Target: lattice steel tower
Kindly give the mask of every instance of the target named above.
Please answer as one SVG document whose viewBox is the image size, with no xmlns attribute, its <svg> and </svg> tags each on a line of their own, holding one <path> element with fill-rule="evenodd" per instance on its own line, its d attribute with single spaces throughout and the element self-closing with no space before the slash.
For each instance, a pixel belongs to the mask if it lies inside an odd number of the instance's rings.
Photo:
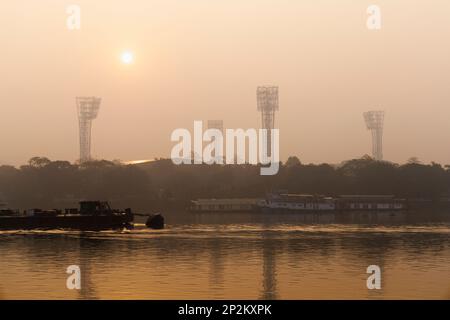
<svg viewBox="0 0 450 320">
<path fill-rule="evenodd" d="M 278 90 L 278 86 L 265 87 L 259 86 L 261 87 L 257 87 L 257 110 L 261 111 L 262 117 L 262 128 L 267 129 L 266 144 L 267 155 L 271 156 L 272 147 L 271 134 L 271 130 L 274 129 L 275 117 L 275 111 L 279 110 Z"/>
<path fill-rule="evenodd" d="M 223 128 L 224 130 L 223 124 L 223 120 L 208 120 L 207 125 L 208 125 L 208 129 L 216 129 L 221 131 L 223 135 Z"/>
<path fill-rule="evenodd" d="M 372 155 L 375 160 L 379 161 L 383 160 L 382 143 L 383 129 L 384 115 L 384 111 L 368 111 L 363 114 L 366 124 L 368 130 L 371 130 L 372 134 Z"/>
<path fill-rule="evenodd" d="M 80 155 L 80 162 L 85 162 L 91 160 L 91 133 L 92 121 L 97 117 L 101 102 L 101 98 L 93 97 L 77 97 L 76 100 L 78 114 L 79 126 Z"/>
<path fill-rule="evenodd" d="M 210 129 L 215 129 L 219 130 L 224 136 L 224 129 L 223 120 L 208 120 L 207 125 L 209 130 Z M 223 152 L 219 150 L 214 150 L 213 154 L 212 155 L 215 160 L 219 163 L 219 161 L 223 160 Z"/>
</svg>

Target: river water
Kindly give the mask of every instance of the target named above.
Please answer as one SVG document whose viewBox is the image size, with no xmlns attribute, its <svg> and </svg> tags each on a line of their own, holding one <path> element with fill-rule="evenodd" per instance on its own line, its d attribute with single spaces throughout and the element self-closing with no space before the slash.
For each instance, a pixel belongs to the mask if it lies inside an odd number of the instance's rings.
<svg viewBox="0 0 450 320">
<path fill-rule="evenodd" d="M 146 229 L 143 224 L 138 224 L 135 230 L 123 232 L 19 231 L 0 232 L 0 299 L 309 299 L 450 299 L 450 216 L 446 214 L 380 214 L 350 215 L 344 218 L 331 215 L 317 215 L 189 214 L 166 216 L 167 229 L 158 231 Z M 81 271 L 81 290 L 70 290 L 66 288 L 67 268 L 71 265 L 78 265 Z M 371 264 L 381 268 L 381 289 L 368 290 L 366 282 L 369 275 L 366 269 Z"/>
</svg>

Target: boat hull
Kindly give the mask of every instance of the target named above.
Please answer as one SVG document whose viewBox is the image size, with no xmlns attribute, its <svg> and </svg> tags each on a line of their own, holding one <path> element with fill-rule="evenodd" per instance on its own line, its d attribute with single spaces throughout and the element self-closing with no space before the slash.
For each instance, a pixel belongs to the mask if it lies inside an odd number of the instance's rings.
<svg viewBox="0 0 450 320">
<path fill-rule="evenodd" d="M 43 217 L 33 216 L 18 216 L 0 217 L 0 230 L 28 230 L 39 229 L 43 230 L 56 229 L 69 229 L 91 231 L 96 231 L 116 229 L 128 229 L 132 228 L 133 219 L 133 215 L 97 215 L 93 216 L 89 215 L 77 215 L 69 216 L 64 216 Z"/>
<path fill-rule="evenodd" d="M 383 209 L 341 209 L 337 208 L 331 209 L 303 209 L 283 208 L 279 208 L 261 207 L 260 210 L 262 213 L 281 214 L 291 213 L 296 214 L 302 214 L 300 213 L 308 214 L 312 213 L 319 214 L 348 214 L 352 213 L 356 214 L 373 213 L 386 213 L 405 212 L 407 208 Z"/>
<path fill-rule="evenodd" d="M 338 211 L 334 209 L 301 209 L 283 208 L 279 208 L 261 207 L 260 211 L 263 213 L 281 214 L 290 213 L 303 213 L 307 214 L 312 213 L 335 213 Z"/>
</svg>

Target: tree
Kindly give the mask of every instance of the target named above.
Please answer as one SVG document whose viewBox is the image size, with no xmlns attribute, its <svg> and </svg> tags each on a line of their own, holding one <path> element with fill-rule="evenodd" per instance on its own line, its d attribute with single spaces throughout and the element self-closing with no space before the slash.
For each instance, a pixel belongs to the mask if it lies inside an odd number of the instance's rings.
<svg viewBox="0 0 450 320">
<path fill-rule="evenodd" d="M 407 161 L 408 164 L 421 164 L 421 161 L 417 158 L 419 157 L 410 157 Z"/>
<path fill-rule="evenodd" d="M 80 165 L 72 164 L 66 161 L 52 161 L 42 157 L 33 157 L 28 164 L 18 169 L 10 166 L 0 166 L 0 192 L 11 207 L 24 209 L 36 207 L 49 208 L 61 208 L 73 206 L 80 199 L 105 200 L 111 201 L 113 205 L 141 210 L 157 210 L 166 209 L 172 206 L 185 207 L 192 199 L 205 198 L 264 197 L 267 192 L 275 190 L 285 189 L 293 193 L 308 193 L 335 196 L 343 194 L 392 194 L 400 197 L 411 198 L 437 199 L 450 194 L 450 166 L 443 167 L 436 163 L 427 165 L 414 162 L 402 165 L 383 161 L 376 161 L 369 157 L 346 161 L 338 166 L 326 164 L 301 164 L 297 157 L 290 157 L 275 176 L 261 176 L 258 165 L 174 165 L 170 159 L 162 159 L 147 163 L 132 165 L 127 165 L 103 160 L 84 163 Z"/>
<path fill-rule="evenodd" d="M 40 168 L 44 167 L 50 163 L 52 162 L 47 158 L 45 157 L 32 157 L 28 162 L 29 166 L 32 167 L 36 168 Z"/>
<path fill-rule="evenodd" d="M 301 163 L 298 157 L 294 156 L 290 156 L 287 160 L 285 165 L 289 168 L 292 167 L 296 167 L 301 165 Z"/>
</svg>

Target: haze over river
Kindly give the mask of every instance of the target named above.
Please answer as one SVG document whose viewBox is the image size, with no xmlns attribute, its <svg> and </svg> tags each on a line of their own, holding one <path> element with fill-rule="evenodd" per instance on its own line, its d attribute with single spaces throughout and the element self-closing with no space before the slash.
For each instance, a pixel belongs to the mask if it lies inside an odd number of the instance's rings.
<svg viewBox="0 0 450 320">
<path fill-rule="evenodd" d="M 423 298 L 450 299 L 450 214 L 430 213 L 417 214 L 367 214 L 340 219 L 332 214 L 259 215 L 255 214 L 189 214 L 166 215 L 167 229 L 158 231 L 147 229 L 139 223 L 135 230 L 122 232 L 26 231 L 0 232 L 0 299 L 278 299 L 408 299 Z M 369 290 L 366 285 L 367 276 L 366 270 L 369 265 L 378 265 L 381 269 L 381 290 Z M 80 265 L 82 290 L 68 290 L 66 268 L 71 265 Z"/>
</svg>

